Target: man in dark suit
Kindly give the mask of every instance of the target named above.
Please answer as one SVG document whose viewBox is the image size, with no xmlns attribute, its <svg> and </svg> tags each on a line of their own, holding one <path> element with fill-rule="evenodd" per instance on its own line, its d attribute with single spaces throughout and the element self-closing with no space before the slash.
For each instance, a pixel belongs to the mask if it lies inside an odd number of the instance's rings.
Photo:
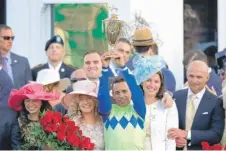
<svg viewBox="0 0 226 151">
<path fill-rule="evenodd" d="M 206 84 L 209 78 L 208 65 L 202 61 L 194 61 L 189 64 L 187 69 L 188 89 L 180 90 L 174 93 L 175 101 L 178 109 L 179 119 L 179 129 L 173 128 L 168 131 L 168 137 L 171 139 L 176 139 L 177 147 L 181 149 L 185 147 L 189 150 L 202 150 L 201 142 L 205 141 L 212 145 L 220 142 L 223 134 L 225 124 L 224 121 L 224 115 L 223 103 L 221 99 L 209 92 L 206 88 Z"/>
<path fill-rule="evenodd" d="M 1 63 L 2 57 L 0 52 L 0 120 L 1 118 L 0 127 L 0 150 L 4 150 L 19 149 L 20 139 L 20 135 L 19 126 L 17 118 L 17 113 L 9 108 L 8 107 L 8 101 L 10 93 L 13 87 L 12 81 L 11 80 L 7 73 L 2 69 L 2 65 Z"/>
<path fill-rule="evenodd" d="M 134 47 L 137 53 L 143 56 L 149 56 L 158 55 L 158 48 L 157 44 L 153 40 L 151 31 L 148 29 L 137 29 L 134 35 L 134 36 L 132 44 Z M 164 68 L 160 71 L 162 71 L 164 78 L 165 87 L 168 91 L 173 92 L 175 91 L 176 87 L 176 81 L 174 76 L 172 72 L 167 68 Z M 134 57 L 132 57 L 126 64 L 127 67 L 132 71 L 134 68 L 133 63 Z"/>
<path fill-rule="evenodd" d="M 3 58 L 2 59 L 3 68 L 5 71 L 10 77 L 14 85 L 14 88 L 19 88 L 23 86 L 32 80 L 30 66 L 27 58 L 20 56 L 12 52 L 11 51 L 14 38 L 14 35 L 12 29 L 8 26 L 4 25 L 0 25 L 0 50 L 2 54 Z"/>
<path fill-rule="evenodd" d="M 2 104 L 0 104 L 0 120 L 1 118 L 0 127 L 0 150 L 10 150 L 15 149 L 13 150 L 17 150 L 21 147 L 19 147 L 21 138 L 20 134 L 20 130 L 18 122 L 18 113 L 13 110 L 7 107 L 9 106 Z"/>
<path fill-rule="evenodd" d="M 6 104 L 6 105 L 8 104 L 8 100 L 9 96 L 10 93 L 13 88 L 13 84 L 9 76 L 2 68 L 2 56 L 0 52 L 0 103 L 2 104 Z"/>
<path fill-rule="evenodd" d="M 72 73 L 75 69 L 75 68 L 71 66 L 64 63 L 63 60 L 64 57 L 66 53 L 64 49 L 64 43 L 61 37 L 59 36 L 55 36 L 48 40 L 45 47 L 46 54 L 48 58 L 48 63 L 44 64 L 42 64 L 35 66 L 32 70 L 32 76 L 34 81 L 36 81 L 37 77 L 37 74 L 40 70 L 45 69 L 53 69 L 59 72 L 60 76 L 61 79 L 66 78 L 70 78 Z"/>
</svg>

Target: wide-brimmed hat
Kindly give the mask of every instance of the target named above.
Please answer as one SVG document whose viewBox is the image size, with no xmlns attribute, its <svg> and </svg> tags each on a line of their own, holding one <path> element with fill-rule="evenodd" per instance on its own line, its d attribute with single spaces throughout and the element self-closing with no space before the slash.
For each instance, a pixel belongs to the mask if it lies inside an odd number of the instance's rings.
<svg viewBox="0 0 226 151">
<path fill-rule="evenodd" d="M 69 104 L 72 99 L 73 96 L 79 94 L 87 95 L 92 97 L 97 98 L 98 89 L 98 85 L 97 82 L 95 82 L 88 80 L 82 80 L 77 82 L 72 85 L 73 89 L 73 91 L 68 94 L 63 97 L 65 98 L 63 98 L 61 103 L 67 108 L 68 108 Z"/>
<path fill-rule="evenodd" d="M 162 68 L 166 67 L 166 63 L 163 57 L 157 55 L 153 56 L 144 56 L 138 55 L 134 57 L 133 61 L 134 67 L 134 69 L 133 73 L 138 84 L 140 84 L 145 81 L 147 80 L 153 75 L 160 71 L 161 71 Z"/>
<path fill-rule="evenodd" d="M 54 83 L 59 82 L 59 90 L 62 91 L 66 90 L 70 84 L 70 79 L 68 78 L 60 79 L 60 75 L 59 72 L 56 71 L 52 69 L 42 69 L 44 70 L 40 70 L 37 75 L 36 83 L 39 83 L 43 85 L 46 85 Z"/>
<path fill-rule="evenodd" d="M 60 95 L 60 93 L 58 92 L 45 92 L 42 84 L 34 83 L 30 83 L 17 90 L 18 89 L 14 89 L 11 91 L 8 103 L 9 107 L 17 111 L 23 110 L 22 109 L 22 104 L 25 99 L 39 100 L 46 101 L 54 101 L 59 99 Z"/>
<path fill-rule="evenodd" d="M 137 28 L 133 36 L 132 41 L 132 45 L 135 46 L 149 46 L 157 43 L 154 41 L 152 33 L 150 29 L 146 28 L 139 28 L 138 30 Z"/>
</svg>

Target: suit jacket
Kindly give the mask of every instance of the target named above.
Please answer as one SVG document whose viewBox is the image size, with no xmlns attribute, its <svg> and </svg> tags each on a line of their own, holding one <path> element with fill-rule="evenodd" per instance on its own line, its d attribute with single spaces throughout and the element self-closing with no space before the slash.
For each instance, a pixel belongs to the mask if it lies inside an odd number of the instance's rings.
<svg viewBox="0 0 226 151">
<path fill-rule="evenodd" d="M 171 128 L 178 128 L 178 113 L 175 102 L 171 108 L 165 108 L 165 105 L 161 102 L 159 101 L 155 103 L 158 103 L 156 108 L 154 112 L 150 111 L 152 116 L 154 116 L 153 118 L 149 117 L 146 117 L 152 119 L 150 120 L 151 136 L 151 143 L 152 151 L 172 151 L 176 150 L 176 145 L 175 140 L 168 139 L 168 130 Z M 148 127 L 147 127 L 148 129 L 150 128 Z"/>
<path fill-rule="evenodd" d="M 64 63 L 62 63 L 62 64 L 59 71 L 60 77 L 61 79 L 65 78 L 69 78 L 70 80 L 70 77 L 73 71 L 75 71 L 75 68 L 72 67 Z M 35 66 L 32 70 L 32 75 L 33 81 L 36 81 L 38 72 L 41 70 L 45 69 L 49 69 L 48 63 L 44 64 L 41 64 L 37 66 Z"/>
<path fill-rule="evenodd" d="M 0 104 L 6 104 L 7 106 L 9 97 L 11 91 L 13 88 L 13 84 L 11 79 L 7 73 L 2 69 L 0 69 Z"/>
<path fill-rule="evenodd" d="M 20 130 L 18 122 L 18 113 L 13 110 L 7 107 L 6 105 L 0 104 L 0 120 L 1 118 L 0 127 L 0 150 L 11 150 L 13 149 L 18 150 L 19 148 L 21 138 L 20 134 Z"/>
<path fill-rule="evenodd" d="M 188 149 L 191 150 L 201 150 L 202 148 L 200 143 L 203 141 L 209 142 L 211 144 L 216 144 L 220 142 L 223 134 L 225 123 L 224 124 L 224 119 L 225 115 L 223 107 L 223 101 L 216 96 L 212 94 L 208 91 L 206 90 L 201 100 L 196 112 L 191 129 L 191 139 L 188 143 Z M 184 89 L 176 92 L 174 94 L 175 101 L 178 109 L 179 117 L 179 128 L 184 130 L 185 129 L 186 113 L 186 108 L 188 89 Z"/>
<path fill-rule="evenodd" d="M 29 63 L 27 58 L 23 57 L 11 52 L 10 55 L 12 62 L 11 64 L 12 70 L 13 75 L 14 87 L 15 88 L 17 89 L 23 86 L 28 83 L 28 82 L 32 80 L 31 73 L 31 71 Z"/>
<path fill-rule="evenodd" d="M 165 86 L 166 90 L 171 91 L 169 92 L 174 92 L 176 89 L 176 81 L 174 76 L 172 72 L 167 68 L 163 68 L 161 71 L 163 75 L 164 79 Z M 134 70 L 133 61 L 133 56 L 126 64 L 127 67 L 132 71 Z"/>
</svg>

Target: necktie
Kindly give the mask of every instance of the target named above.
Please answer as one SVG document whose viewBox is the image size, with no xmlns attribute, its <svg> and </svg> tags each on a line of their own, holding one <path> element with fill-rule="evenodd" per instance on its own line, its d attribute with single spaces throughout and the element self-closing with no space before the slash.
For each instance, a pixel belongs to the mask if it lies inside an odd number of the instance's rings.
<svg viewBox="0 0 226 151">
<path fill-rule="evenodd" d="M 196 110 L 195 107 L 194 102 L 196 98 L 197 97 L 193 94 L 189 96 L 189 99 L 187 103 L 186 114 L 186 123 L 185 121 L 186 125 L 186 130 L 191 130 L 192 125 Z M 186 151 L 187 151 L 187 145 L 186 145 L 183 150 Z"/>
<path fill-rule="evenodd" d="M 2 66 L 4 71 L 8 73 L 7 62 L 7 58 L 6 57 L 2 57 Z"/>
<path fill-rule="evenodd" d="M 186 115 L 186 130 L 190 130 L 192 125 L 196 110 L 195 108 L 194 101 L 196 97 L 193 93 L 192 95 L 189 96 L 189 99 L 187 104 Z"/>
</svg>

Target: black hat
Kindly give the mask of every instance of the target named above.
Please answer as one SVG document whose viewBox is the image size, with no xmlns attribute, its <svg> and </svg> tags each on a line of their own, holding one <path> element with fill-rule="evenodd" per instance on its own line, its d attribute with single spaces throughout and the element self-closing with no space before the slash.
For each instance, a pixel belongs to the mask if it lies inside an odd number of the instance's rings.
<svg viewBox="0 0 226 151">
<path fill-rule="evenodd" d="M 47 50 L 52 43 L 57 43 L 62 45 L 63 47 L 64 45 L 64 43 L 62 39 L 59 35 L 55 35 L 57 36 L 53 36 L 50 40 L 48 40 L 45 47 L 45 51 L 47 51 Z"/>
</svg>

